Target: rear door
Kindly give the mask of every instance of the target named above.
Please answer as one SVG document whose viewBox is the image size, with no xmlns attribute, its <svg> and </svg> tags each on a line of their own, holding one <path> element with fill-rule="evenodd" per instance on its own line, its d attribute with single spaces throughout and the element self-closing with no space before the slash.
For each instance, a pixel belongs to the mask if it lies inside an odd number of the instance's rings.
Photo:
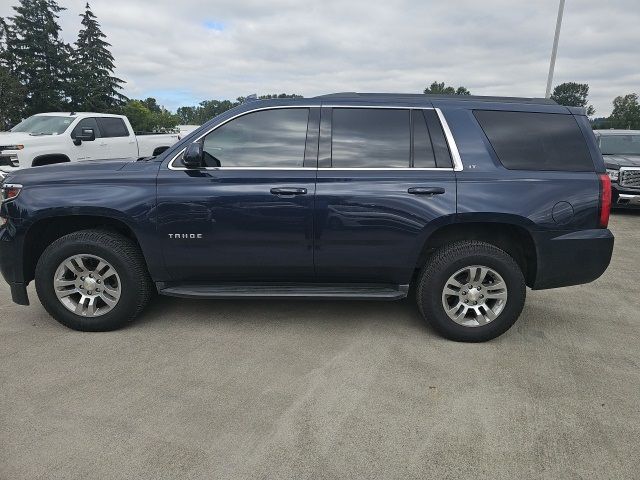
<svg viewBox="0 0 640 480">
<path fill-rule="evenodd" d="M 456 180 L 452 160 L 437 110 L 431 109 L 372 107 L 322 107 L 318 176 L 316 192 L 316 226 L 315 265 L 318 278 L 325 281 L 344 281 L 407 284 L 412 276 L 417 258 L 428 234 L 439 226 L 453 221 L 456 213 Z"/>
<path fill-rule="evenodd" d="M 127 127 L 123 119 L 116 117 L 99 117 L 98 121 L 103 137 L 101 140 L 107 153 L 106 158 L 134 158 L 138 156 L 138 149 L 135 135 Z"/>
<path fill-rule="evenodd" d="M 269 108 L 246 112 L 215 128 L 198 140 L 203 143 L 207 166 L 200 169 L 185 169 L 178 156 L 168 167 L 162 167 L 158 177 L 158 221 L 166 267 L 173 281 L 184 283 L 205 283 L 289 281 L 313 281 L 313 215 L 319 120 L 319 108 L 292 107 L 288 108 Z"/>
</svg>

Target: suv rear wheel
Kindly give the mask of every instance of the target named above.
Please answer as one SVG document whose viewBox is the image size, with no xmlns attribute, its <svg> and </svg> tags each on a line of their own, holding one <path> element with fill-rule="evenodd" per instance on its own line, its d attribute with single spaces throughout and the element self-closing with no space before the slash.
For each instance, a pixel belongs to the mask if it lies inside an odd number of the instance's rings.
<svg viewBox="0 0 640 480">
<path fill-rule="evenodd" d="M 417 301 L 421 312 L 429 324 L 444 336 L 453 340 L 475 342 L 490 340 L 500 335 L 510 328 L 519 316 L 523 308 L 526 294 L 526 288 L 523 275 L 519 266 L 509 254 L 495 246 L 484 242 L 474 241 L 462 241 L 441 247 L 430 258 L 423 269 L 417 291 Z"/>
<path fill-rule="evenodd" d="M 103 231 L 87 230 L 68 234 L 55 241 L 43 252 L 36 266 L 35 279 L 37 294 L 45 309 L 59 322 L 75 330 L 88 331 L 107 331 L 119 328 L 135 318 L 147 304 L 153 292 L 153 286 L 146 269 L 143 257 L 137 245 L 129 239 L 119 234 Z"/>
</svg>

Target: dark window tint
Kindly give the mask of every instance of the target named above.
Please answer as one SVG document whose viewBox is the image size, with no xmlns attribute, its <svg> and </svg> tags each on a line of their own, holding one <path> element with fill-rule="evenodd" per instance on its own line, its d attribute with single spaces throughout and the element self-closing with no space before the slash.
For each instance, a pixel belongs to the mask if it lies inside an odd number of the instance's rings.
<svg viewBox="0 0 640 480">
<path fill-rule="evenodd" d="M 592 171 L 594 166 L 581 131 L 572 115 L 498 111 L 474 111 L 475 115 L 501 162 L 507 169 L 538 170 Z"/>
<path fill-rule="evenodd" d="M 414 110 L 412 113 L 413 135 L 413 166 L 417 168 L 431 168 L 436 167 L 436 163 L 431 140 L 424 115 L 421 110 Z"/>
<path fill-rule="evenodd" d="M 123 120 L 119 118 L 101 117 L 103 118 L 98 118 L 98 123 L 103 137 L 126 137 L 130 135 Z"/>
<path fill-rule="evenodd" d="M 76 135 L 81 134 L 83 129 L 94 129 L 95 137 L 97 138 L 101 137 L 99 128 L 95 118 L 85 118 L 79 122 L 73 130 L 70 137 L 75 139 Z"/>
<path fill-rule="evenodd" d="M 448 146 L 441 123 L 435 110 L 425 110 L 424 113 L 427 123 L 431 139 L 436 160 L 437 167 L 446 168 L 452 168 L 452 161 Z"/>
<path fill-rule="evenodd" d="M 309 109 L 273 109 L 248 114 L 231 121 L 210 133 L 204 139 L 205 162 L 207 166 L 236 167 L 303 167 Z"/>
<path fill-rule="evenodd" d="M 410 159 L 410 110 L 378 109 L 363 108 L 345 109 L 333 109 L 332 118 L 332 167 L 337 168 L 374 168 L 409 167 Z"/>
</svg>

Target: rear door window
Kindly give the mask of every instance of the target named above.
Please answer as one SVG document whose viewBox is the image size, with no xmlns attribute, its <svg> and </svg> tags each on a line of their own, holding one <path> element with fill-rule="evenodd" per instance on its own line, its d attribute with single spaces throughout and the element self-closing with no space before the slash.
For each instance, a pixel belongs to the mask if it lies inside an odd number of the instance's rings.
<svg viewBox="0 0 640 480">
<path fill-rule="evenodd" d="M 591 171 L 595 169 L 584 137 L 573 115 L 521 112 L 475 110 L 474 114 L 492 146 L 498 158 L 505 168 L 517 170 Z"/>
<path fill-rule="evenodd" d="M 102 117 L 97 119 L 103 137 L 128 137 L 129 133 L 124 121 L 120 118 L 106 117 Z"/>
<path fill-rule="evenodd" d="M 436 168 L 436 162 L 432 142 L 427 125 L 423 110 L 413 110 L 412 113 L 413 139 L 413 167 L 418 168 Z"/>
<path fill-rule="evenodd" d="M 332 114 L 332 168 L 408 168 L 410 164 L 410 109 L 342 108 L 334 108 Z"/>
</svg>

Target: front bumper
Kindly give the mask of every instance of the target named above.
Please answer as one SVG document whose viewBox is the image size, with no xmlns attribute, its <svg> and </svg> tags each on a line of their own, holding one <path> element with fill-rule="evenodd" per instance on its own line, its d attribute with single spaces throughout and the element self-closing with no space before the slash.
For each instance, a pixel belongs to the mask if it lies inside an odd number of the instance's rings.
<svg viewBox="0 0 640 480">
<path fill-rule="evenodd" d="M 617 183 L 612 183 L 612 208 L 640 208 L 640 189 L 633 188 L 626 188 L 621 186 Z"/>
<path fill-rule="evenodd" d="M 21 243 L 16 239 L 15 228 L 10 218 L 5 225 L 0 228 L 0 272 L 10 287 L 12 299 L 15 303 L 22 305 L 29 305 L 26 287 L 24 280 L 23 265 L 22 261 L 23 255 Z"/>
<path fill-rule="evenodd" d="M 608 267 L 611 259 L 614 243 L 614 235 L 607 229 L 589 229 L 556 236 L 552 233 L 540 233 L 535 235 L 538 262 L 535 280 L 532 288 L 536 290 L 583 284 L 593 281 L 600 277 Z"/>
</svg>

